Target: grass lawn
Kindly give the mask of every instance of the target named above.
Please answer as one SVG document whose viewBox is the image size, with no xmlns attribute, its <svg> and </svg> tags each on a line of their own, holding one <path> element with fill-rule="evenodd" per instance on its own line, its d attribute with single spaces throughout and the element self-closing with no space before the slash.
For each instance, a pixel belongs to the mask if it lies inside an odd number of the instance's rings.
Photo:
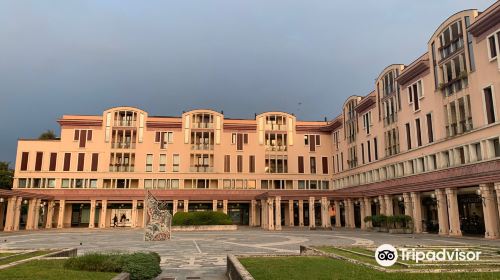
<svg viewBox="0 0 500 280">
<path fill-rule="evenodd" d="M 0 265 L 9 264 L 9 263 L 38 256 L 47 254 L 51 252 L 50 250 L 38 250 L 40 251 L 36 251 L 28 253 L 23 253 L 15 255 L 10 256 L 0 260 Z"/>
<path fill-rule="evenodd" d="M 9 268 L 0 270 L 0 279 L 44 279 L 49 280 L 74 279 L 76 280 L 81 279 L 98 280 L 111 279 L 117 275 L 117 273 L 99 272 L 78 271 L 74 270 L 68 270 L 63 267 L 65 260 L 35 260 Z"/>
<path fill-rule="evenodd" d="M 12 255 L 16 254 L 18 253 L 6 252 L 0 252 L 0 258 L 1 258 Z"/>
<path fill-rule="evenodd" d="M 403 279 L 407 280 L 420 279 L 430 280 L 437 279 L 464 280 L 475 279 L 500 279 L 500 273 L 431 273 L 425 274 L 403 273 L 389 273 L 381 272 L 362 266 L 339 260 L 322 257 L 306 257 L 298 256 L 296 257 L 261 257 L 241 258 L 240 261 L 252 275 L 256 280 L 273 279 L 288 279 L 292 280 L 297 279 L 350 279 Z"/>
</svg>

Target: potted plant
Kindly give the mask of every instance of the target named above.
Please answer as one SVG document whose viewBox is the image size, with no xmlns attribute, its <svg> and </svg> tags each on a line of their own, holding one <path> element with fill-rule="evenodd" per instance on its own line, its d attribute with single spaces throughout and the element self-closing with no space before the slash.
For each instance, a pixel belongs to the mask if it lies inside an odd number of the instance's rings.
<svg viewBox="0 0 500 280">
<path fill-rule="evenodd" d="M 370 227 L 368 226 L 371 221 L 372 223 L 372 217 L 374 216 L 366 216 L 366 218 L 365 216 L 363 220 L 367 229 L 368 228 Z"/>
</svg>

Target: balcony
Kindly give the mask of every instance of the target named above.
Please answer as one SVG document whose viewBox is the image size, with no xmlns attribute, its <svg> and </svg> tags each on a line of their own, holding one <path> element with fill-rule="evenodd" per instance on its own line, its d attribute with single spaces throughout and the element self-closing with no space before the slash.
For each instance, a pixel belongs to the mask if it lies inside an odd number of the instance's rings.
<svg viewBox="0 0 500 280">
<path fill-rule="evenodd" d="M 198 172 L 202 173 L 213 172 L 213 168 L 212 166 L 202 165 L 198 165 L 194 166 L 191 166 L 190 168 L 190 172 Z"/>
<path fill-rule="evenodd" d="M 445 93 L 446 96 L 449 96 L 455 93 L 460 91 L 468 86 L 468 77 L 467 72 L 463 71 L 459 74 L 459 76 L 455 78 L 454 78 L 446 83 L 440 83 L 438 89 Z"/>
<path fill-rule="evenodd" d="M 397 115 L 398 114 L 394 113 L 392 114 L 385 117 L 384 117 L 383 121 L 384 119 L 384 126 L 387 126 L 391 124 L 396 122 L 398 120 Z"/>
<path fill-rule="evenodd" d="M 114 126 L 117 127 L 135 127 L 136 125 L 136 121 L 132 120 L 115 120 L 114 122 Z"/>
<path fill-rule="evenodd" d="M 460 33 L 459 36 L 458 36 L 442 47 L 439 50 L 441 56 L 441 60 L 439 61 L 439 65 L 440 64 L 445 60 L 450 57 L 454 54 L 463 49 L 464 45 L 463 35 L 462 37 Z"/>
<path fill-rule="evenodd" d="M 115 149 L 135 149 L 136 143 L 130 142 L 114 142 L 116 143 L 112 143 L 112 148 Z"/>
<path fill-rule="evenodd" d="M 134 166 L 132 165 L 110 165 L 109 167 L 109 171 L 112 172 L 134 172 Z"/>
</svg>

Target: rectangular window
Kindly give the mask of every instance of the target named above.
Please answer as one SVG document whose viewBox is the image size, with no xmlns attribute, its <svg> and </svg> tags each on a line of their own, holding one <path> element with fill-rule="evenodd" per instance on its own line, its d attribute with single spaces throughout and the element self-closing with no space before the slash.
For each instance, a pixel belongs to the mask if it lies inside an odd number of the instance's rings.
<svg viewBox="0 0 500 280">
<path fill-rule="evenodd" d="M 71 160 L 71 153 L 65 153 L 64 157 L 63 170 L 64 171 L 68 171 L 70 170 Z"/>
<path fill-rule="evenodd" d="M 99 155 L 98 153 L 94 153 L 92 154 L 91 165 L 91 171 L 98 171 L 98 161 Z"/>
<path fill-rule="evenodd" d="M 37 152 L 36 155 L 35 167 L 35 171 L 41 171 L 42 167 L 43 156 L 43 152 Z"/>
<path fill-rule="evenodd" d="M 410 150 L 411 150 L 412 147 L 411 142 L 411 130 L 410 125 L 411 124 L 407 123 L 405 125 L 406 130 L 407 142 L 407 149 Z"/>
<path fill-rule="evenodd" d="M 21 171 L 26 171 L 28 166 L 28 162 L 29 154 L 28 152 L 22 152 L 21 161 Z"/>
<path fill-rule="evenodd" d="M 313 152 L 315 151 L 316 145 L 316 137 L 313 136 L 315 135 L 310 135 L 309 140 L 310 151 Z"/>
<path fill-rule="evenodd" d="M 304 158 L 303 156 L 299 156 L 298 159 L 298 173 L 304 173 Z"/>
<path fill-rule="evenodd" d="M 74 130 L 74 141 L 78 141 L 79 140 L 80 130 L 76 129 L 78 130 Z"/>
<path fill-rule="evenodd" d="M 320 135 L 315 135 L 316 141 L 316 146 L 320 146 L 321 144 L 321 139 Z"/>
<path fill-rule="evenodd" d="M 255 157 L 256 156 L 252 155 L 250 156 L 249 157 L 249 172 L 251 173 L 255 173 Z"/>
<path fill-rule="evenodd" d="M 367 141 L 367 148 L 368 162 L 371 162 L 371 142 L 369 141 Z"/>
<path fill-rule="evenodd" d="M 179 172 L 180 166 L 180 155 L 178 154 L 174 154 L 173 157 L 173 170 L 171 171 L 175 172 Z"/>
<path fill-rule="evenodd" d="M 57 153 L 52 153 L 50 154 L 49 171 L 55 171 L 56 169 L 57 157 Z"/>
<path fill-rule="evenodd" d="M 310 173 L 312 174 L 316 174 L 316 158 L 314 157 L 310 157 Z"/>
<path fill-rule="evenodd" d="M 239 133 L 237 135 L 237 149 L 238 151 L 242 151 L 243 149 L 243 134 Z"/>
<path fill-rule="evenodd" d="M 230 171 L 230 155 L 225 155 L 224 158 L 224 172 L 229 173 Z"/>
<path fill-rule="evenodd" d="M 237 158 L 237 171 L 238 173 L 242 173 L 243 171 L 243 157 L 242 155 L 238 155 Z M 241 135 L 240 133 L 239 135 Z"/>
<path fill-rule="evenodd" d="M 62 179 L 61 184 L 61 188 L 70 188 L 70 180 L 68 179 Z"/>
<path fill-rule="evenodd" d="M 328 166 L 328 158 L 326 157 L 322 157 L 322 168 L 323 174 L 328 174 L 329 169 Z"/>
<path fill-rule="evenodd" d="M 422 146 L 421 129 L 420 123 L 420 119 L 416 119 L 415 121 L 416 127 L 417 140 L 417 144 L 419 147 Z"/>
<path fill-rule="evenodd" d="M 77 171 L 83 171 L 84 169 L 84 161 L 85 155 L 84 153 L 80 153 L 78 154 L 77 167 Z"/>
<path fill-rule="evenodd" d="M 498 42 L 496 34 L 492 34 L 492 35 L 488 37 L 488 45 L 489 53 L 488 51 L 489 57 L 489 59 L 492 60 L 496 58 L 497 56 L 498 46 Z"/>
<path fill-rule="evenodd" d="M 377 160 L 378 160 L 378 145 L 377 138 L 375 138 L 373 139 L 374 145 L 374 159 Z"/>
<path fill-rule="evenodd" d="M 231 144 L 236 144 L 237 140 L 237 133 L 232 133 L 231 138 Z"/>
<path fill-rule="evenodd" d="M 92 141 L 93 131 L 92 130 L 88 130 L 87 133 L 87 141 Z"/>
<path fill-rule="evenodd" d="M 152 172 L 153 170 L 152 166 L 153 164 L 153 155 L 151 154 L 147 154 L 146 159 L 146 170 L 144 171 L 148 172 Z"/>
<path fill-rule="evenodd" d="M 80 130 L 80 134 L 79 141 L 80 139 L 79 146 L 81 148 L 85 148 L 87 139 L 87 130 Z"/>
<path fill-rule="evenodd" d="M 429 112 L 426 116 L 428 132 L 428 139 L 429 143 L 430 143 L 434 142 L 433 129 L 432 118 L 432 114 L 430 113 Z"/>
<path fill-rule="evenodd" d="M 473 38 L 472 34 L 469 32 L 467 32 L 467 38 L 468 52 L 470 64 L 470 69 L 471 71 L 475 71 L 475 61 L 473 47 L 473 42 L 472 38 Z M 466 15 L 465 20 L 466 30 L 470 25 L 470 19 L 468 15 L 467 17 Z"/>
<path fill-rule="evenodd" d="M 159 172 L 166 172 L 166 154 L 160 154 L 159 159 Z"/>
<path fill-rule="evenodd" d="M 496 120 L 494 104 L 493 98 L 492 87 L 490 86 L 488 87 L 483 89 L 484 94 L 484 98 L 486 114 L 486 119 L 488 124 L 494 123 Z"/>
<path fill-rule="evenodd" d="M 362 160 L 362 164 L 365 164 L 365 152 L 364 145 L 365 144 L 361 143 L 361 148 Z"/>
<path fill-rule="evenodd" d="M 371 110 L 363 115 L 363 127 L 367 134 L 370 134 L 371 120 Z"/>
</svg>

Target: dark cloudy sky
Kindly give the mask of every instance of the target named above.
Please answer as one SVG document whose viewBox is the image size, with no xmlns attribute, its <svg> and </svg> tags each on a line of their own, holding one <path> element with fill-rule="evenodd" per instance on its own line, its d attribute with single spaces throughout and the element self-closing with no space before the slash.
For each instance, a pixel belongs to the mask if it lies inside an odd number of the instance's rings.
<svg viewBox="0 0 500 280">
<path fill-rule="evenodd" d="M 15 161 L 16 139 L 36 137 L 47 128 L 59 131 L 56 119 L 64 114 L 101 114 L 106 108 L 119 105 L 137 106 L 154 115 L 180 115 L 182 111 L 197 108 L 223 109 L 226 116 L 236 118 L 252 118 L 255 112 L 279 110 L 295 113 L 300 119 L 313 120 L 335 117 L 346 97 L 354 94 L 365 95 L 374 88 L 374 80 L 385 66 L 394 63 L 409 63 L 426 51 L 426 43 L 439 24 L 456 11 L 471 8 L 484 9 L 492 4 L 493 0 L 345 1 L 321 0 L 164 0 L 152 1 L 120 0 L 38 1 L 0 0 L 0 161 Z"/>
</svg>

